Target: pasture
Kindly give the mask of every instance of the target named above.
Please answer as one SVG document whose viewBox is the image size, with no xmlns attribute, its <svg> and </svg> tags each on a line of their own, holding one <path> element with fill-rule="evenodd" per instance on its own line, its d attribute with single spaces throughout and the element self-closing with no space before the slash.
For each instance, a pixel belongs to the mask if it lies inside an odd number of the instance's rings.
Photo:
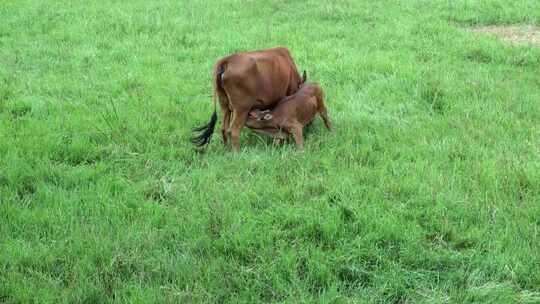
<svg viewBox="0 0 540 304">
<path fill-rule="evenodd" d="M 472 32 L 468 28 L 484 26 L 540 25 L 540 1 L 456 0 L 216 1 L 66 1 L 4 0 L 0 5 L 0 303 L 540 303 L 540 47 L 509 43 L 496 37 Z M 271 141 L 244 128 L 241 137 L 241 152 L 235 155 L 222 146 L 219 131 L 222 116 L 207 152 L 198 154 L 189 140 L 191 128 L 207 122 L 211 113 L 211 68 L 218 58 L 237 51 L 262 49 L 279 45 L 289 47 L 300 70 L 322 85 L 336 134 L 329 134 L 318 117 L 305 137 L 305 152 L 297 153 L 292 142 L 274 148 Z"/>
</svg>

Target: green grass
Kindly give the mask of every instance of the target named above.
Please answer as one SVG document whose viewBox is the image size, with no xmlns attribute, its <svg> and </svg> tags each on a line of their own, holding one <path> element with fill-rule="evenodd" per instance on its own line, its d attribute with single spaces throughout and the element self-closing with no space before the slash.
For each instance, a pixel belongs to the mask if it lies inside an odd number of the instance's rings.
<svg viewBox="0 0 540 304">
<path fill-rule="evenodd" d="M 290 302 L 294 303 L 540 303 L 540 48 L 511 46 L 491 37 L 477 37 L 463 28 L 478 24 L 540 24 L 540 2 L 535 0 L 377 1 L 65 1 L 3 0 L 0 11 L 0 302 L 11 303 L 210 303 Z M 211 68 L 216 59 L 236 51 L 261 49 L 281 45 L 289 47 L 300 69 L 324 87 L 336 134 L 328 134 L 319 118 L 306 137 L 306 151 L 298 154 L 291 143 L 275 148 L 270 141 L 245 129 L 241 139 L 242 153 L 235 155 L 221 145 L 217 131 L 206 153 L 198 155 L 188 140 L 191 128 L 207 121 L 211 113 Z"/>
</svg>

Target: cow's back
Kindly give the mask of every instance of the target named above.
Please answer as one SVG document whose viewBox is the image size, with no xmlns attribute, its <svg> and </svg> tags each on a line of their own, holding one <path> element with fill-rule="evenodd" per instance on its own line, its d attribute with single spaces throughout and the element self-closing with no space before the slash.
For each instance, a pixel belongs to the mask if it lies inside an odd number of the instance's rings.
<svg viewBox="0 0 540 304">
<path fill-rule="evenodd" d="M 295 92 L 298 88 L 300 80 L 296 66 L 288 50 L 282 47 L 277 47 L 270 50 L 245 52 L 231 55 L 223 59 L 225 62 L 225 71 L 223 74 L 223 81 L 224 85 L 232 90 L 241 90 L 252 98 L 254 102 L 253 108 L 266 109 L 272 107 L 282 98 Z"/>
</svg>

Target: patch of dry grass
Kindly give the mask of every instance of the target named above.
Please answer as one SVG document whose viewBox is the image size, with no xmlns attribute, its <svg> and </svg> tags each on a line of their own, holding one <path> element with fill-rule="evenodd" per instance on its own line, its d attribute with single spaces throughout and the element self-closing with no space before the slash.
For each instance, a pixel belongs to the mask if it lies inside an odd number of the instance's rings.
<svg viewBox="0 0 540 304">
<path fill-rule="evenodd" d="M 475 33 L 493 35 L 501 38 L 504 40 L 513 44 L 528 44 L 536 46 L 540 46 L 540 27 L 529 25 L 524 26 L 522 25 L 516 25 L 512 26 L 480 26 L 472 28 L 471 31 Z"/>
</svg>

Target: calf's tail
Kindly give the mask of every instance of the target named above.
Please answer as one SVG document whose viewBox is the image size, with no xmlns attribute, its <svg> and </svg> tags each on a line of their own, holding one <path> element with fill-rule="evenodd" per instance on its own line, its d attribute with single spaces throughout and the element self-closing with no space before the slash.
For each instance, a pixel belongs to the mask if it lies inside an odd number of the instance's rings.
<svg viewBox="0 0 540 304">
<path fill-rule="evenodd" d="M 317 94 L 316 92 L 317 106 L 319 114 L 323 120 L 326 127 L 329 131 L 333 130 L 332 124 L 328 115 L 328 113 L 324 100 L 324 94 L 323 90 L 319 87 Z"/>
<path fill-rule="evenodd" d="M 222 75 L 224 71 L 224 60 L 219 60 L 214 67 L 213 72 L 213 97 L 214 111 L 209 122 L 206 124 L 192 129 L 193 135 L 191 139 L 192 143 L 199 147 L 203 147 L 207 145 L 210 141 L 212 137 L 216 125 L 217 119 L 217 104 L 216 106 L 217 92 L 218 90 L 222 90 L 221 81 L 222 83 Z"/>
</svg>

